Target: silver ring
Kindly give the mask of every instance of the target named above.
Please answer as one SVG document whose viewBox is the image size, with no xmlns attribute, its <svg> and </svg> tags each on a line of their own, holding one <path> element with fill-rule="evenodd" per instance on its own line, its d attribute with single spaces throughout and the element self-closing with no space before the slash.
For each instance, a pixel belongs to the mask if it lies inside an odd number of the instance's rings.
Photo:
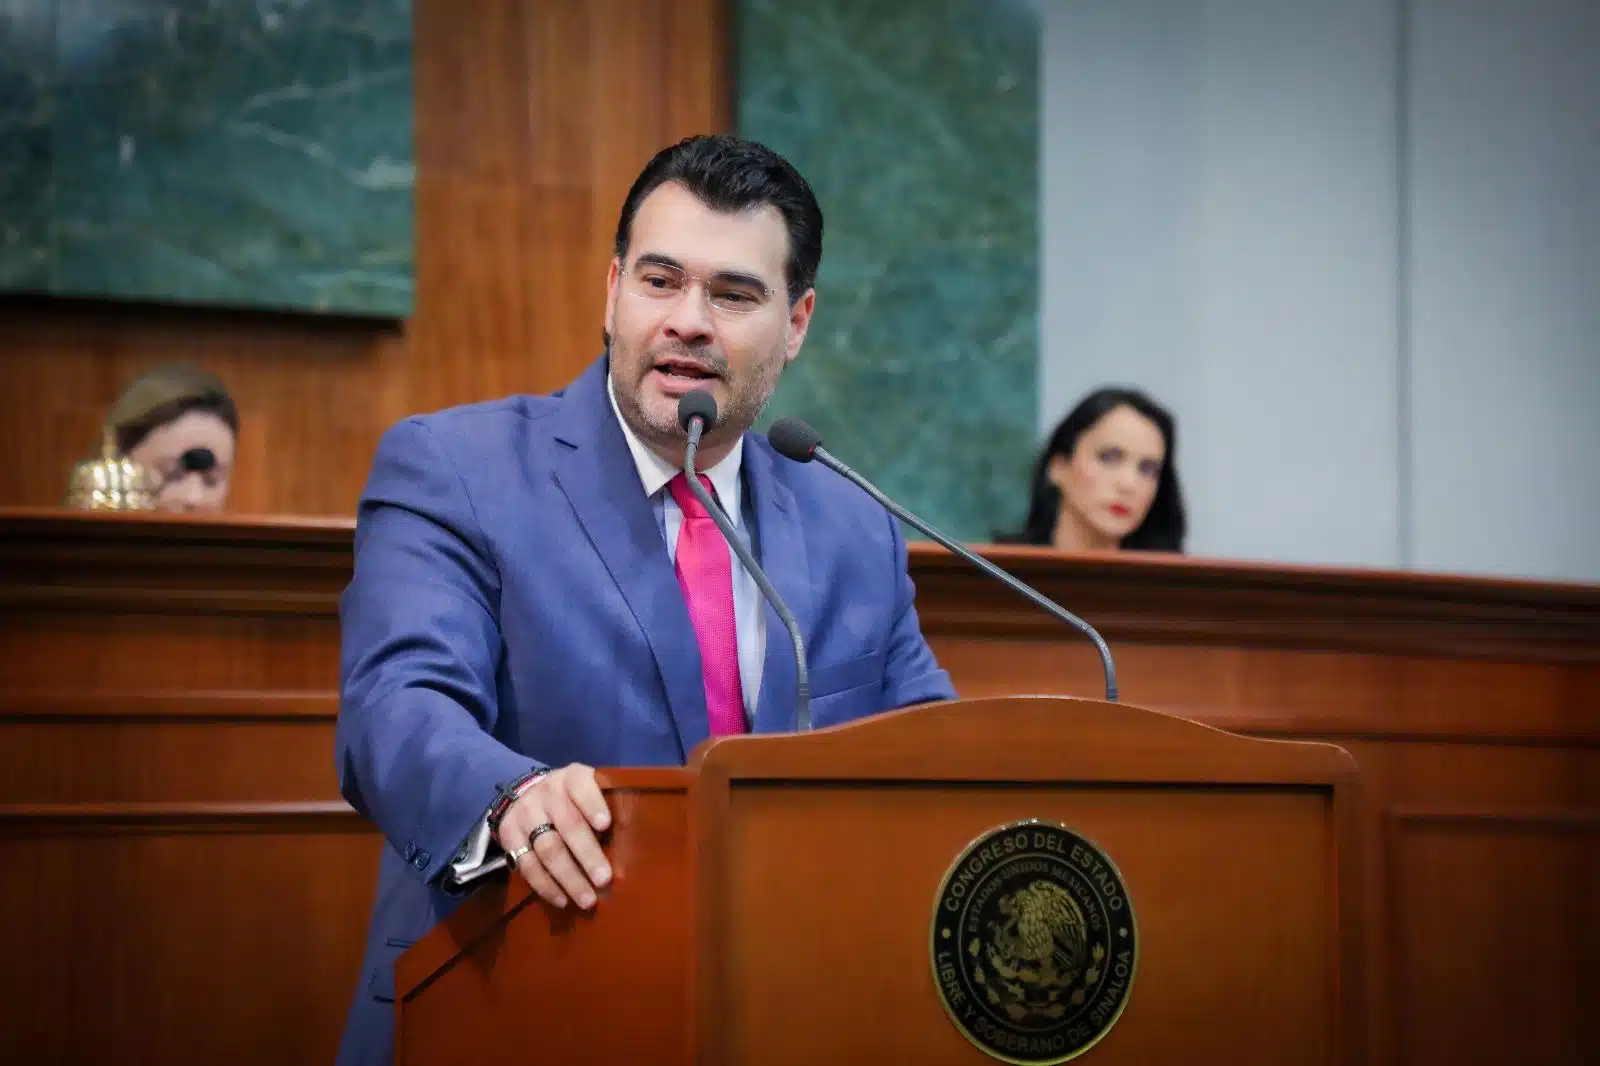
<svg viewBox="0 0 1600 1066">
<path fill-rule="evenodd" d="M 545 833 L 555 831 L 555 826 L 551 823 L 547 822 L 533 828 L 530 832 L 528 839 L 530 848 L 535 840 L 541 835 Z"/>
<path fill-rule="evenodd" d="M 520 858 L 531 850 L 531 843 L 515 849 L 507 853 L 508 864 L 515 867 Z"/>
</svg>

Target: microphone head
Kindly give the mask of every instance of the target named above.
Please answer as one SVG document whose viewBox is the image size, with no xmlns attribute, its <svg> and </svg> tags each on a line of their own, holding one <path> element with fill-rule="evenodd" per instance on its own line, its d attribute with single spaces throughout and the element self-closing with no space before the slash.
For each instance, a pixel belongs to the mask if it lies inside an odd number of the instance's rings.
<svg viewBox="0 0 1600 1066">
<path fill-rule="evenodd" d="M 215 466 L 217 461 L 214 452 L 207 448 L 201 447 L 195 447 L 184 452 L 180 460 L 180 466 L 183 470 L 203 473 L 210 470 Z"/>
<path fill-rule="evenodd" d="M 678 405 L 678 420 L 681 428 L 688 432 L 694 419 L 698 418 L 703 419 L 703 430 L 709 430 L 716 424 L 717 414 L 717 406 L 714 398 L 708 391 L 697 389 L 681 396 Z"/>
<path fill-rule="evenodd" d="M 797 462 L 810 462 L 814 457 L 815 450 L 822 444 L 820 434 L 803 420 L 791 417 L 778 420 L 769 430 L 767 434 L 770 443 L 780 455 Z"/>
</svg>

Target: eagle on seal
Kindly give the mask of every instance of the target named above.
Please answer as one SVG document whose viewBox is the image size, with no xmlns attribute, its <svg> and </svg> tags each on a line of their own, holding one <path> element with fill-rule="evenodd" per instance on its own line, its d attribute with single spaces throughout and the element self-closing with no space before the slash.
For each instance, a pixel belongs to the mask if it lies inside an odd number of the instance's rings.
<svg viewBox="0 0 1600 1066">
<path fill-rule="evenodd" d="M 993 944 L 998 953 L 1021 964 L 1029 963 L 1072 981 L 1081 972 L 1086 955 L 1087 928 L 1080 908 L 1065 889 L 1053 882 L 1036 880 L 1023 889 L 1001 899 L 997 908 L 1007 920 L 996 929 Z"/>
</svg>

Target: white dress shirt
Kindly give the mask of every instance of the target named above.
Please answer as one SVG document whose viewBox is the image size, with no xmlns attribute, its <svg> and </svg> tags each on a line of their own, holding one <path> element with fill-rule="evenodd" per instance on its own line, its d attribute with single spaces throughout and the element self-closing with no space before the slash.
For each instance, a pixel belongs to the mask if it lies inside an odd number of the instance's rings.
<svg viewBox="0 0 1600 1066">
<path fill-rule="evenodd" d="M 737 557 L 730 552 L 740 675 L 747 727 L 753 722 L 764 668 L 765 638 L 764 602 L 758 586 Z M 616 405 L 613 386 L 608 375 L 608 395 L 632 455 L 646 496 L 650 498 L 668 547 L 669 558 L 675 562 L 677 541 L 684 516 L 665 485 L 681 472 L 648 448 L 628 425 Z M 744 546 L 751 546 L 748 526 L 744 519 L 741 474 L 744 439 L 741 435 L 727 456 L 710 468 L 701 471 L 711 482 L 717 502 L 732 522 Z"/>
<path fill-rule="evenodd" d="M 755 582 L 736 556 L 730 552 L 741 686 L 747 726 L 754 721 L 764 667 L 766 628 L 764 601 Z M 681 472 L 648 448 L 625 421 L 617 405 L 612 381 L 608 374 L 607 388 L 612 410 L 622 430 L 642 486 L 665 538 L 669 559 L 674 560 L 684 515 L 665 486 Z M 744 545 L 750 546 L 749 528 L 744 516 L 741 471 L 744 440 L 741 435 L 727 456 L 703 473 L 711 482 L 717 502 L 728 516 Z M 446 878 L 460 885 L 505 866 L 504 854 L 493 841 L 485 818 L 474 830 L 454 860 Z"/>
</svg>

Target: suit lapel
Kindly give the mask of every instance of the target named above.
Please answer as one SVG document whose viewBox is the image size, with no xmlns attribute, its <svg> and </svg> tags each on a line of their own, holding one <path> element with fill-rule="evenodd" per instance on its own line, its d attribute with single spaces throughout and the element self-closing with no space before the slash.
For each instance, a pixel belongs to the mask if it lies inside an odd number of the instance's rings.
<svg viewBox="0 0 1600 1066">
<path fill-rule="evenodd" d="M 778 459 L 756 438 L 747 436 L 744 454 L 745 483 L 751 495 L 762 568 L 795 618 L 804 639 L 811 640 L 815 608 L 803 532 L 793 495 L 779 476 Z M 755 732 L 780 732 L 796 728 L 796 672 L 792 643 L 774 608 L 765 604 L 766 642 L 762 680 L 755 719 Z"/>
<path fill-rule="evenodd" d="M 699 650 L 690 618 L 658 525 L 606 392 L 607 361 L 603 357 L 569 388 L 555 417 L 554 436 L 564 446 L 556 450 L 554 473 L 579 522 L 621 592 L 651 648 L 685 758 L 709 733 Z"/>
</svg>

